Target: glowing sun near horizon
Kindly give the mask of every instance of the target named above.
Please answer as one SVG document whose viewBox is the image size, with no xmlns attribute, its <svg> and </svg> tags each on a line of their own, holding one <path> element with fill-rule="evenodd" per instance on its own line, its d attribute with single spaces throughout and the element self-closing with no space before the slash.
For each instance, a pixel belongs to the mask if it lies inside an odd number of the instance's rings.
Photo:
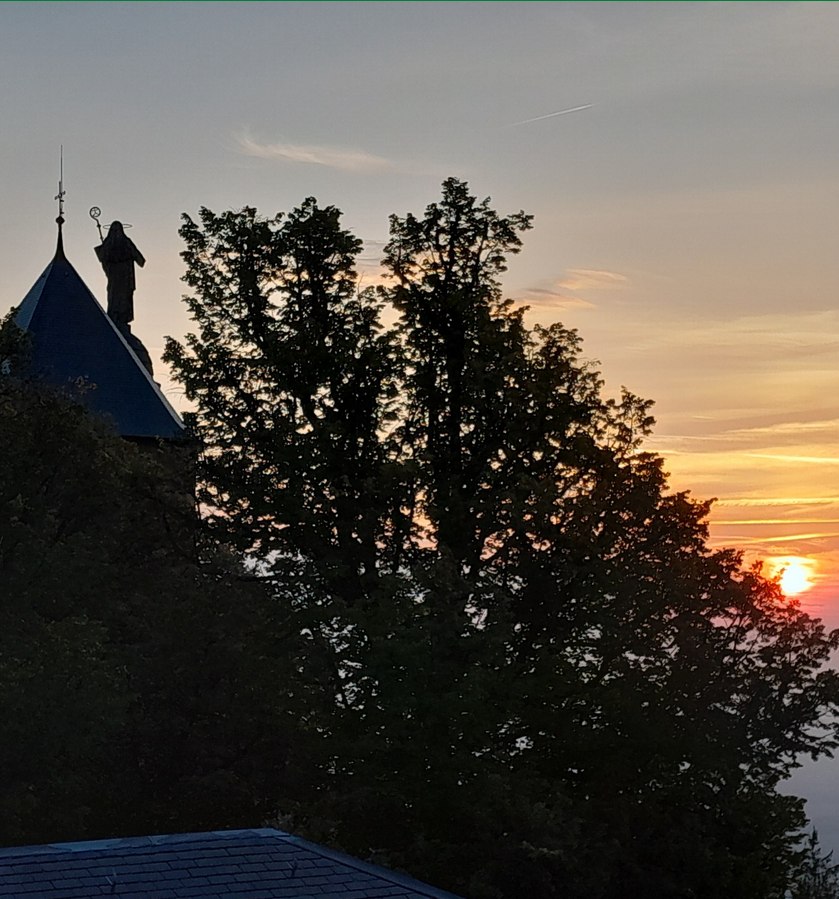
<svg viewBox="0 0 839 899">
<path fill-rule="evenodd" d="M 769 576 L 779 576 L 781 589 L 788 596 L 793 596 L 804 592 L 814 587 L 814 579 L 816 572 L 816 564 L 814 560 L 805 557 L 793 556 L 786 556 L 766 559 Z"/>
</svg>

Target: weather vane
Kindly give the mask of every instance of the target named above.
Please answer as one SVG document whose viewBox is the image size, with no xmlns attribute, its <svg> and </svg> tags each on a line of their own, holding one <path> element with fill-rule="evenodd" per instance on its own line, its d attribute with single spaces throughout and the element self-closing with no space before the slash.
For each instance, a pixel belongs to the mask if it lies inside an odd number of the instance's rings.
<svg viewBox="0 0 839 899">
<path fill-rule="evenodd" d="M 59 190 L 55 198 L 58 202 L 59 206 L 59 214 L 56 220 L 59 225 L 64 224 L 63 208 L 64 210 L 64 200 L 65 192 L 63 186 L 63 145 L 60 145 L 60 167 Z"/>
<path fill-rule="evenodd" d="M 100 241 L 104 241 L 103 229 L 99 219 L 101 215 L 101 208 L 94 206 L 89 210 L 89 214 L 96 224 L 99 233 Z M 123 223 L 123 228 L 125 229 L 132 228 L 131 224 Z M 108 224 L 107 228 L 111 228 Z"/>
</svg>

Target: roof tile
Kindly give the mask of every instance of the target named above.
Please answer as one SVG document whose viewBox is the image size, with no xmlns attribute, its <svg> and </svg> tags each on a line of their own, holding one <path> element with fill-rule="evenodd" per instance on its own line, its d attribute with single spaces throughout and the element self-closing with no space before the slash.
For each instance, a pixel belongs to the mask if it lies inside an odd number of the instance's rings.
<svg viewBox="0 0 839 899">
<path fill-rule="evenodd" d="M 331 896 L 346 899 L 458 899 L 449 894 L 399 874 L 369 864 L 280 831 L 261 829 L 257 830 L 135 838 L 0 849 L 0 898 L 5 899 L 84 899 L 114 895 L 121 899 L 279 899 L 326 899 Z"/>
</svg>

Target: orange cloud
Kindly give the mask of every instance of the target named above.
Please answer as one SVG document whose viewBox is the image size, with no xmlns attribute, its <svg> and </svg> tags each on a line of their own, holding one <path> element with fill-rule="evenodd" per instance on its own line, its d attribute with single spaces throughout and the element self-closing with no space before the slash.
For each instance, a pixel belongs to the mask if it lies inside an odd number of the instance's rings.
<svg viewBox="0 0 839 899">
<path fill-rule="evenodd" d="M 609 271 L 578 269 L 568 269 L 568 277 L 558 282 L 559 287 L 569 290 L 604 290 L 628 287 L 628 279 L 623 275 Z"/>
<path fill-rule="evenodd" d="M 804 498 L 798 497 L 776 497 L 734 498 L 720 499 L 716 501 L 715 506 L 752 506 L 811 505 L 826 505 L 839 503 L 839 496 L 830 496 L 826 497 L 808 497 Z"/>
<path fill-rule="evenodd" d="M 815 464 L 839 464 L 839 457 L 828 457 L 809 455 L 791 455 L 775 453 L 765 453 L 749 452 L 741 454 L 745 457 L 767 459 L 775 461 L 784 462 Z"/>
<path fill-rule="evenodd" d="M 583 299 L 548 288 L 531 287 L 524 289 L 520 295 L 516 297 L 517 302 L 540 307 L 555 309 L 582 308 L 593 308 L 595 304 Z"/>
</svg>

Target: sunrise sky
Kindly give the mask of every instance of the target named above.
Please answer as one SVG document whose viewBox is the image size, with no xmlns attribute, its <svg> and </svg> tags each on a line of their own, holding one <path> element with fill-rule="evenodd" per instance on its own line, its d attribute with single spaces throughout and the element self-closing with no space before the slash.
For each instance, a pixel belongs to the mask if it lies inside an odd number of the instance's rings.
<svg viewBox="0 0 839 899">
<path fill-rule="evenodd" d="M 365 240 L 365 277 L 374 280 L 389 213 L 421 212 L 449 174 L 464 178 L 503 213 L 524 209 L 536 218 L 505 280 L 510 297 L 531 305 L 530 320 L 579 328 L 589 357 L 600 360 L 609 394 L 624 386 L 656 401 L 658 428 L 648 446 L 664 455 L 675 487 L 718 499 L 712 519 L 712 540 L 786 567 L 815 586 L 799 595 L 804 607 L 839 626 L 839 116 L 839 5 L 832 3 L 630 3 L 7 2 L 0 4 L 0 197 L 0 312 L 19 302 L 53 254 L 59 144 L 64 144 L 68 256 L 96 294 L 104 296 L 104 278 L 92 254 L 97 235 L 87 209 L 101 206 L 103 222 L 121 218 L 149 262 L 138 276 L 136 331 L 155 355 L 165 334 L 180 336 L 190 327 L 180 301 L 179 214 L 206 205 L 217 211 L 249 204 L 268 214 L 296 205 L 309 195 L 344 209 L 346 224 Z M 828 841 L 839 842 L 835 763 L 806 771 L 800 783 L 815 797 L 810 810 Z M 161 381 L 177 406 L 177 391 L 161 372 Z"/>
</svg>

